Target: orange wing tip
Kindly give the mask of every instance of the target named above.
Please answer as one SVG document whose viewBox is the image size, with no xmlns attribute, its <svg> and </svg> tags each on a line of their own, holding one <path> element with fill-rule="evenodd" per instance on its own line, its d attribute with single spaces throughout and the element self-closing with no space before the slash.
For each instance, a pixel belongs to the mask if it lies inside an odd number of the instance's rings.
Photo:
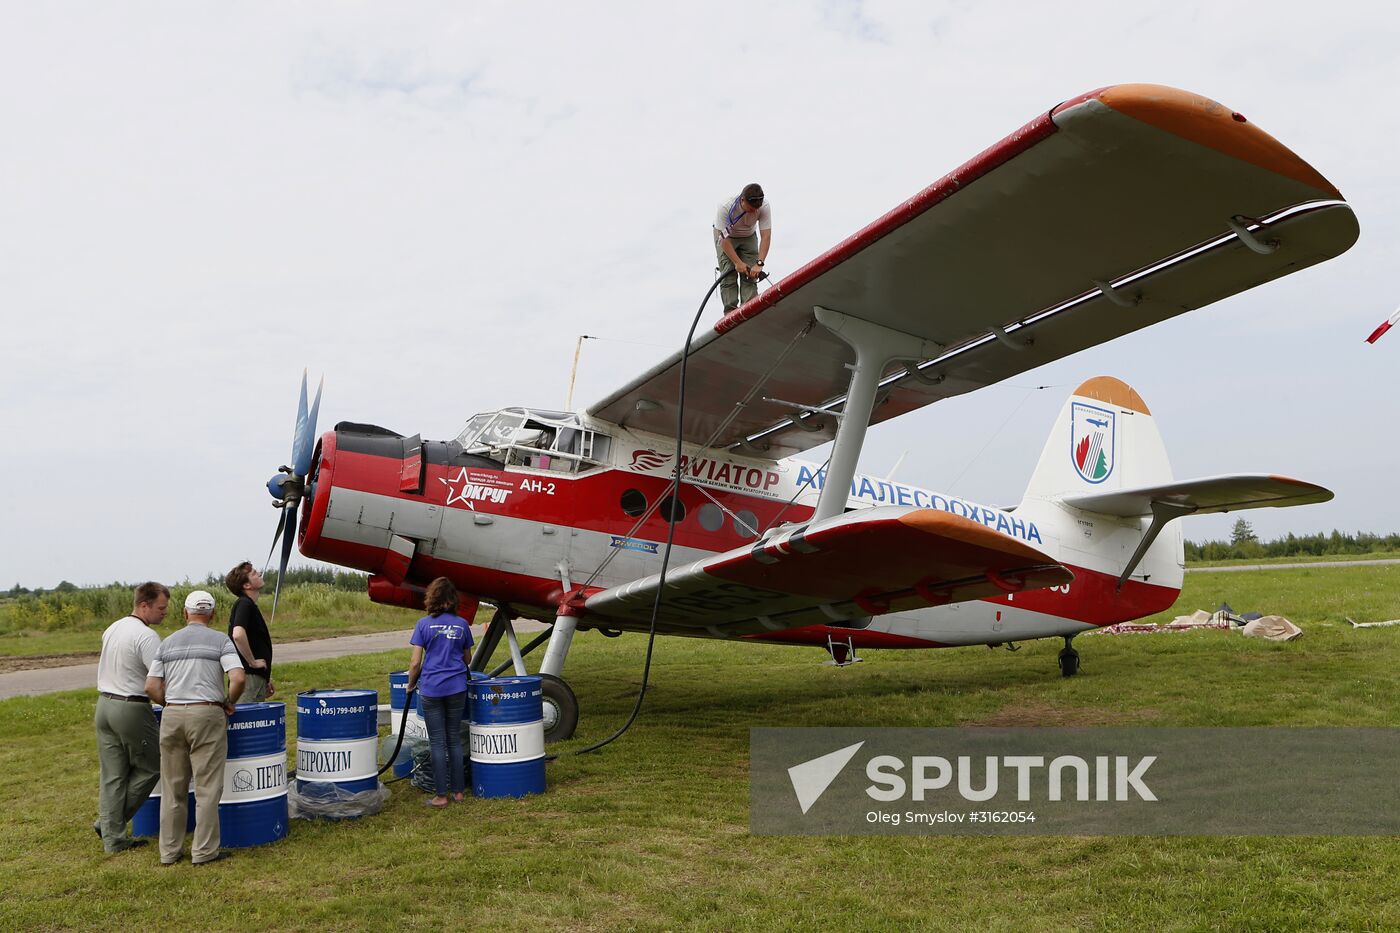
<svg viewBox="0 0 1400 933">
<path fill-rule="evenodd" d="M 1142 397 L 1131 387 L 1117 378 L 1109 376 L 1097 376 L 1085 381 L 1074 392 L 1075 396 L 1092 399 L 1150 416 L 1151 413 Z"/>
<path fill-rule="evenodd" d="M 1318 189 L 1330 197 L 1342 199 L 1340 191 L 1310 165 L 1273 137 L 1248 121 L 1244 116 L 1211 99 L 1171 87 L 1148 84 L 1126 84 L 1108 87 L 1094 95 L 1099 101 L 1116 111 L 1188 140 Z"/>
</svg>

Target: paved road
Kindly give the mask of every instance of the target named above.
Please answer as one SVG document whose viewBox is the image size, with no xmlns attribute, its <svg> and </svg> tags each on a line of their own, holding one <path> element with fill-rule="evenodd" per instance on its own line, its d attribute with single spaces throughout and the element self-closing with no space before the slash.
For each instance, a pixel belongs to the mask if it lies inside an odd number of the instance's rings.
<svg viewBox="0 0 1400 933">
<path fill-rule="evenodd" d="M 1327 568 L 1369 565 L 1391 565 L 1400 564 L 1400 559 L 1381 559 L 1377 560 L 1358 560 L 1245 565 L 1187 568 L 1187 572 L 1230 572 L 1272 570 L 1283 570 L 1305 568 Z"/>
<path fill-rule="evenodd" d="M 403 651 L 406 663 L 411 629 L 399 631 L 276 644 L 274 658 L 276 663 L 315 660 L 399 649 Z M 97 667 L 96 662 L 78 665 L 12 672 L 0 674 L 0 699 L 81 689 L 95 689 Z M 519 620 L 514 624 L 518 634 L 542 630 L 545 625 L 529 620 Z M 474 634 L 479 638 L 484 627 L 474 627 Z"/>
</svg>

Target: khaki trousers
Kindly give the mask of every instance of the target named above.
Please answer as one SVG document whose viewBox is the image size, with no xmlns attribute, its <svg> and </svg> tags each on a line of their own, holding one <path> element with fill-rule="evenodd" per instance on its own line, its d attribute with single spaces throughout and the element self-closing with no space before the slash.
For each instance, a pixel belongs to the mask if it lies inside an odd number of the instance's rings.
<svg viewBox="0 0 1400 933">
<path fill-rule="evenodd" d="M 150 704 L 109 699 L 99 694 L 94 719 L 100 768 L 99 825 L 105 851 L 114 852 L 126 847 L 130 840 L 127 824 L 147 798 L 160 776 L 159 731 Z"/>
<path fill-rule="evenodd" d="M 715 245 L 720 275 L 724 277 L 719 285 L 725 314 L 734 309 L 742 302 L 747 302 L 757 294 L 757 282 L 746 276 L 741 276 L 723 248 L 722 240 L 716 239 Z M 747 237 L 729 239 L 741 261 L 748 265 L 752 265 L 758 261 L 759 235 L 755 233 Z"/>
<path fill-rule="evenodd" d="M 162 714 L 160 737 L 161 765 L 161 795 L 159 849 L 162 863 L 168 864 L 179 860 L 182 854 L 187 822 L 187 795 L 192 780 L 196 801 L 196 824 L 191 855 L 193 863 L 205 862 L 218 854 L 220 843 L 218 806 L 224 787 L 224 767 L 227 755 L 227 717 L 221 707 L 208 705 L 166 705 Z"/>
</svg>

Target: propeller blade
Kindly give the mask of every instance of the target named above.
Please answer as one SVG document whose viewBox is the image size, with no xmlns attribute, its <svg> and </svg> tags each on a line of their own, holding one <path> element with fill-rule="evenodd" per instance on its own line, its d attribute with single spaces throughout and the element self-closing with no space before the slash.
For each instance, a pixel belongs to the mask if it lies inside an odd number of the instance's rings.
<svg viewBox="0 0 1400 933">
<path fill-rule="evenodd" d="M 287 520 L 286 510 L 284 507 L 281 511 L 278 525 L 264 566 L 264 575 L 270 563 L 271 557 L 277 545 L 278 541 L 282 536 Z"/>
<path fill-rule="evenodd" d="M 296 437 L 294 441 L 293 468 L 297 476 L 304 477 L 309 473 L 316 437 L 316 426 L 324 381 L 323 377 L 318 386 L 314 401 L 308 414 L 305 404 L 305 394 L 306 388 L 304 375 L 301 407 L 298 420 Z"/>
<path fill-rule="evenodd" d="M 308 373 L 304 368 L 300 391 L 291 454 L 293 465 L 295 461 L 299 441 L 308 412 L 307 397 Z"/>
<path fill-rule="evenodd" d="M 296 533 L 298 505 L 294 503 L 284 510 L 286 534 L 282 539 L 282 545 L 277 580 L 274 591 L 274 598 L 270 622 L 274 620 L 282 586 Z"/>
</svg>

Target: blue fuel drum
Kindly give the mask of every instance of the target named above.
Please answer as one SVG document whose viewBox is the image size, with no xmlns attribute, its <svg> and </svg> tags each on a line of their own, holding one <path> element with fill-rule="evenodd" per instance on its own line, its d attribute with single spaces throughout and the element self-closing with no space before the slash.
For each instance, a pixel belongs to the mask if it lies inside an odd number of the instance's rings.
<svg viewBox="0 0 1400 933">
<path fill-rule="evenodd" d="M 471 725 L 469 751 L 472 790 L 476 797 L 519 797 L 546 790 L 541 679 L 536 676 L 511 676 L 470 681 L 468 688 L 468 700 Z"/>
<path fill-rule="evenodd" d="M 378 693 L 374 690 L 312 690 L 297 695 L 298 722 L 296 776 L 298 793 L 307 796 L 331 796 L 339 792 L 356 793 L 375 789 L 378 785 L 377 770 Z"/>
<path fill-rule="evenodd" d="M 221 846 L 231 848 L 258 846 L 286 838 L 289 826 L 287 789 L 286 710 L 283 702 L 239 704 L 228 722 L 228 753 L 224 773 L 224 788 L 219 808 Z"/>
</svg>

